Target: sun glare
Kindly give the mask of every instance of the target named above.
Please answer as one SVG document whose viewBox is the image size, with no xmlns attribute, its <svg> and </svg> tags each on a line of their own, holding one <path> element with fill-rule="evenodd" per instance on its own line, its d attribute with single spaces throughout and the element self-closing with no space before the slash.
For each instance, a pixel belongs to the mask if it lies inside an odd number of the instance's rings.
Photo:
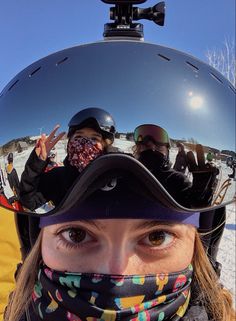
<svg viewBox="0 0 236 321">
<path fill-rule="evenodd" d="M 190 105 L 193 109 L 197 109 L 202 107 L 203 103 L 203 101 L 202 97 L 198 96 L 192 96 L 191 94 Z"/>
</svg>

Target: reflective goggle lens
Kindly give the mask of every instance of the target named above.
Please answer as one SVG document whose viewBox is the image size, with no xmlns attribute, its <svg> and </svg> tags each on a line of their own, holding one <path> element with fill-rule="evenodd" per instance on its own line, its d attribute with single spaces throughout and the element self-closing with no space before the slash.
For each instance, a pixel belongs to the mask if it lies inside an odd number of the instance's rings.
<svg viewBox="0 0 236 321">
<path fill-rule="evenodd" d="M 96 121 L 101 129 L 108 132 L 113 133 L 115 132 L 115 123 L 112 117 L 109 113 L 102 109 L 98 108 L 86 108 L 79 112 L 75 115 L 73 116 L 68 125 L 70 127 L 75 127 L 79 125 L 89 119 L 92 119 Z"/>
<path fill-rule="evenodd" d="M 168 145 L 169 147 L 169 137 L 166 131 L 162 128 L 156 125 L 148 124 L 144 124 L 146 125 L 141 125 L 136 128 L 135 127 L 134 135 L 134 139 L 136 143 L 141 143 L 147 141 L 149 138 L 154 140 L 155 143 L 162 145 Z"/>
</svg>

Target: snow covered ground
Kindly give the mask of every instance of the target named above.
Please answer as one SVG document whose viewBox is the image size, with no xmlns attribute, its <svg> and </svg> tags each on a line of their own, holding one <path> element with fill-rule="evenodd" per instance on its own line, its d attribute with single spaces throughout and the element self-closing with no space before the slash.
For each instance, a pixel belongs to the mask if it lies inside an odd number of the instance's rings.
<svg viewBox="0 0 236 321">
<path fill-rule="evenodd" d="M 235 204 L 230 204 L 232 205 L 227 206 L 227 214 L 226 225 L 220 245 L 217 259 L 222 265 L 222 271 L 221 278 L 222 282 L 233 294 L 235 299 L 236 295 L 236 285 L 235 287 L 236 271 L 235 253 L 236 245 L 236 223 L 235 208 Z M 20 177 L 24 169 L 24 165 L 29 156 L 32 148 L 31 149 L 24 151 L 21 153 L 14 153 L 14 165 L 16 169 L 19 176 Z M 57 161 L 62 163 L 66 153 L 66 141 L 61 141 L 56 145 Z M 124 151 L 132 153 L 133 142 L 128 141 L 124 140 L 115 140 L 114 145 Z M 221 177 L 221 181 L 223 181 L 227 178 L 229 173 L 231 173 L 230 169 L 226 167 L 225 163 L 218 162 L 217 165 L 223 169 Z M 170 154 L 170 159 L 173 164 L 177 153 L 177 149 L 172 147 Z M 5 192 L 8 197 L 12 196 L 12 193 L 8 185 L 4 188 Z M 2 157 L 0 157 L 0 164 L 2 169 L 4 169 L 6 160 Z M 234 189 L 232 189 L 232 193 L 236 193 Z"/>
<path fill-rule="evenodd" d="M 227 213 L 226 224 L 221 242 L 220 243 L 217 259 L 222 265 L 221 281 L 225 286 L 228 289 L 232 292 L 236 299 L 236 263 L 235 259 L 236 255 L 236 215 L 235 211 L 236 207 L 235 204 L 227 205 Z"/>
</svg>

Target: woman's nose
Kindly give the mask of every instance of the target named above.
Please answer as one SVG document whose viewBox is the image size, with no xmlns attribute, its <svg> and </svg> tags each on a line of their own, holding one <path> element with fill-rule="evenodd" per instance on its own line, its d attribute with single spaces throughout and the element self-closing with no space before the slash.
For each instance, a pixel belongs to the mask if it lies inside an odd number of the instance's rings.
<svg viewBox="0 0 236 321">
<path fill-rule="evenodd" d="M 116 246 L 111 248 L 105 253 L 103 258 L 101 258 L 99 266 L 99 273 L 117 275 L 131 274 L 135 274 L 133 261 L 134 263 L 134 254 L 126 248 L 125 247 L 123 247 Z"/>
</svg>

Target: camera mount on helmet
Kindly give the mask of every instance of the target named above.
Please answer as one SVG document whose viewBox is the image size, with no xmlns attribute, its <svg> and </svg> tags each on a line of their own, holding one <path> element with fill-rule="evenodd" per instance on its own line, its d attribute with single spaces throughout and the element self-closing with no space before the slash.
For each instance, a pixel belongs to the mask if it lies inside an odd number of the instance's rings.
<svg viewBox="0 0 236 321">
<path fill-rule="evenodd" d="M 139 23 L 133 23 L 133 22 L 141 19 L 145 19 L 150 20 L 159 25 L 162 26 L 164 25 L 165 11 L 165 2 L 158 3 L 152 7 L 145 8 L 133 7 L 133 5 L 143 3 L 148 0 L 100 0 L 107 4 L 113 4 L 116 6 L 110 8 L 110 19 L 116 21 L 113 23 L 108 23 L 104 25 L 104 32 L 103 34 L 104 38 L 123 37 L 129 37 L 139 39 L 143 38 L 143 25 Z"/>
</svg>

